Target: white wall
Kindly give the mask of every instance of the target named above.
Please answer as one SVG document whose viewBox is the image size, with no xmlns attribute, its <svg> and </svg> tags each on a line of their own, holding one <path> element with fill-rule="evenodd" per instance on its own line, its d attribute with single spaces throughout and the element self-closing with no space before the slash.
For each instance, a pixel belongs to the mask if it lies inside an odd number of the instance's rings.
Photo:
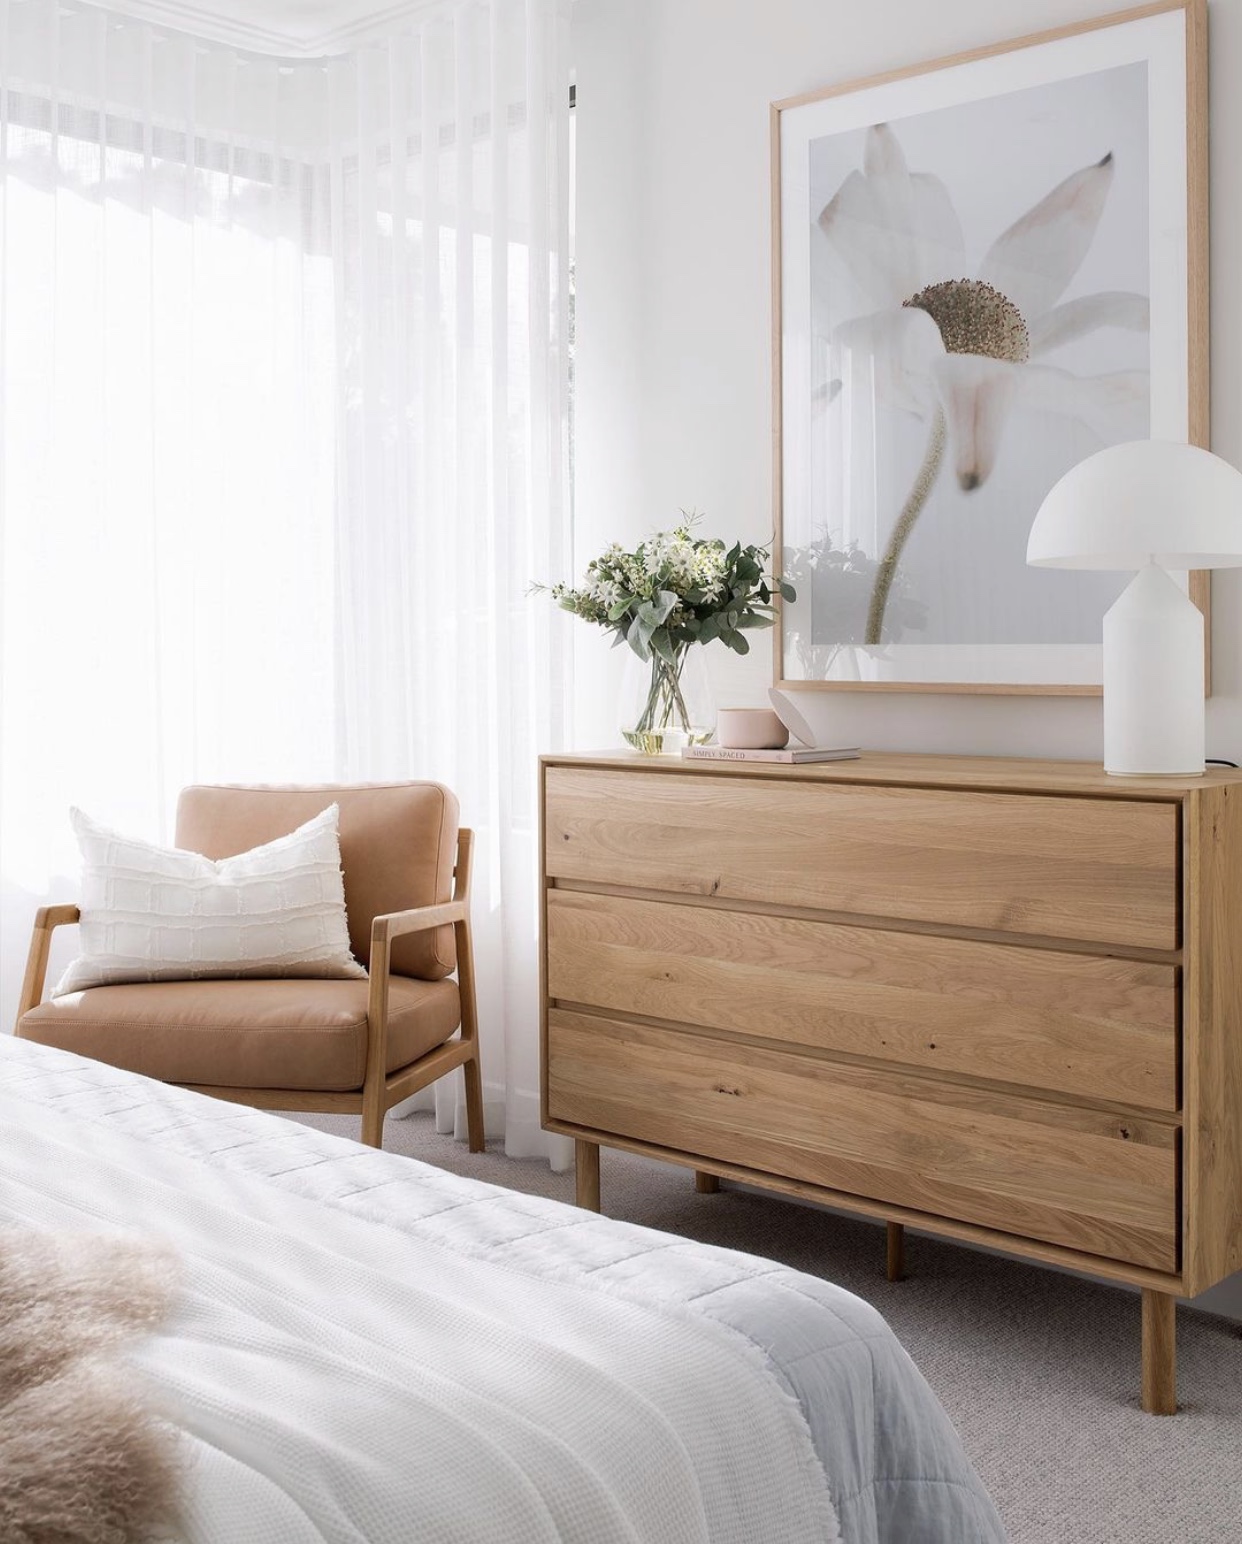
<svg viewBox="0 0 1242 1544">
<path fill-rule="evenodd" d="M 772 100 L 1117 9 L 1102 0 L 799 0 L 577 0 L 572 26 L 578 89 L 578 356 L 576 539 L 578 571 L 607 540 L 631 540 L 670 523 L 681 506 L 704 510 L 712 534 L 762 541 L 772 536 L 770 358 L 769 104 Z M 827 735 L 873 748 L 1099 758 L 1099 700 L 820 693 L 815 696 Z M 1212 448 L 1242 465 L 1242 173 L 1231 148 L 1242 142 L 1242 0 L 1211 0 Z M 1209 755 L 1242 761 L 1242 569 L 1214 575 L 1212 630 L 1214 685 L 1208 720 Z M 590 629 L 568 621 L 578 669 L 578 744 L 597 747 L 615 741 L 617 658 Z M 739 661 L 722 649 L 707 650 L 718 706 L 766 701 L 772 659 L 762 640 L 753 657 Z M 1207 1295 L 1202 1304 L 1242 1318 L 1242 1275 Z"/>
</svg>

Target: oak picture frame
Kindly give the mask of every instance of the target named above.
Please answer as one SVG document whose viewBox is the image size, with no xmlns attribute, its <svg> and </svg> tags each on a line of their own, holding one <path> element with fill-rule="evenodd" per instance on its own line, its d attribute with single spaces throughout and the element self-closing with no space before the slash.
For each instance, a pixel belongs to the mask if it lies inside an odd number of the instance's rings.
<svg viewBox="0 0 1242 1544">
<path fill-rule="evenodd" d="M 1145 48 L 1161 52 L 1143 77 L 1149 98 L 1170 81 L 1176 63 L 1182 96 L 1151 109 L 1150 139 L 1167 187 L 1175 175 L 1184 189 L 1183 220 L 1177 228 L 1177 262 L 1185 264 L 1153 299 L 1152 334 L 1160 317 L 1162 360 L 1155 341 L 1148 348 L 1161 407 L 1150 407 L 1153 437 L 1178 438 L 1207 448 L 1209 440 L 1208 363 L 1207 0 L 1157 0 L 1146 5 L 791 97 L 771 105 L 773 489 L 776 557 L 781 575 L 797 580 L 799 551 L 790 543 L 811 540 L 808 453 L 812 379 L 801 339 L 791 331 L 792 293 L 806 310 L 798 318 L 809 336 L 812 305 L 809 259 L 788 236 L 801 218 L 812 241 L 809 205 L 790 208 L 793 197 L 805 199 L 810 179 L 806 165 L 816 125 L 854 121 L 847 131 L 830 126 L 818 142 L 886 129 L 901 134 L 903 94 L 920 82 L 909 113 L 937 106 L 935 91 L 952 94 L 974 69 L 997 70 L 1027 50 L 1045 50 L 1020 61 L 1028 74 L 1048 71 L 1051 84 L 1076 46 L 1090 50 L 1065 79 L 1087 78 L 1109 66 L 1091 62 L 1114 50 L 1128 63 Z M 971 642 L 966 649 L 929 649 L 896 642 L 821 642 L 810 627 L 816 618 L 805 585 L 798 602 L 781 605 L 774 637 L 774 682 L 784 688 L 831 690 L 1100 696 L 1099 645 L 1057 646 L 1039 642 L 1000 646 Z M 1201 571 L 1188 576 L 1189 591 L 1210 626 L 1210 574 Z M 978 78 L 962 103 L 1000 101 L 1019 87 L 988 93 L 994 74 Z M 871 554 L 860 548 L 859 570 L 879 570 L 881 541 L 877 532 Z M 1153 233 L 1159 217 L 1166 250 L 1173 246 L 1163 212 L 1151 208 L 1148 218 Z M 1168 118 L 1180 126 L 1184 114 L 1185 144 L 1170 143 Z M 1046 487 L 1013 519 L 1030 521 Z M 927 656 L 950 656 L 951 667 L 926 669 Z M 1170 64 L 1170 40 L 1177 42 L 1177 60 Z M 851 572 L 855 595 L 865 580 Z M 791 145 L 801 160 L 791 173 Z M 924 168 L 910 164 L 912 183 Z M 1107 601 L 1089 612 L 1102 618 Z M 868 116 L 881 105 L 883 118 Z"/>
</svg>

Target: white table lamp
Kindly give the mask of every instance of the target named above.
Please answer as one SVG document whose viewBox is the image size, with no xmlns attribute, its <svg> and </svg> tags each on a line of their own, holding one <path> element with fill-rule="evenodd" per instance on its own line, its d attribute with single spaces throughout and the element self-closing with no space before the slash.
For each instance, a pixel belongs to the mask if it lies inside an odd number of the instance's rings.
<svg viewBox="0 0 1242 1544">
<path fill-rule="evenodd" d="M 1103 619 L 1104 768 L 1115 775 L 1201 775 L 1205 766 L 1204 624 L 1202 614 L 1168 572 L 1242 565 L 1242 473 L 1208 451 L 1181 443 L 1147 440 L 1116 445 L 1087 458 L 1063 476 L 1044 499 L 1030 532 L 1026 561 L 1034 566 L 1110 570 L 1140 570 Z"/>
</svg>

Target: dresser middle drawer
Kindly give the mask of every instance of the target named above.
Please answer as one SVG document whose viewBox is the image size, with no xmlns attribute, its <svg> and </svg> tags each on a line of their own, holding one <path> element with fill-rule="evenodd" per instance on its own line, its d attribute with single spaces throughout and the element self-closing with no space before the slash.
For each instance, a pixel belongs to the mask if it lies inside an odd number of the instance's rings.
<svg viewBox="0 0 1242 1544">
<path fill-rule="evenodd" d="M 1179 1108 L 1178 971 L 1171 965 L 802 920 L 764 914 L 554 889 L 547 893 L 548 994 L 558 1002 L 730 1031 L 788 1045 L 843 1053 L 1163 1111 Z"/>
</svg>

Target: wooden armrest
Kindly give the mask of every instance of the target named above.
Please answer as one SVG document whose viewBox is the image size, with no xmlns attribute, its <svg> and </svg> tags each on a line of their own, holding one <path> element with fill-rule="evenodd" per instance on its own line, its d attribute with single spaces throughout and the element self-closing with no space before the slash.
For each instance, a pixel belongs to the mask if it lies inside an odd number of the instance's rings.
<svg viewBox="0 0 1242 1544">
<path fill-rule="evenodd" d="M 468 902 L 461 900 L 454 901 L 377 916 L 372 925 L 372 945 L 385 944 L 395 938 L 405 935 L 429 930 L 447 924 L 468 920 Z"/>
<path fill-rule="evenodd" d="M 393 1101 L 388 1097 L 387 1060 L 387 1025 L 390 982 L 390 950 L 393 939 L 451 924 L 454 928 L 457 944 L 457 973 L 461 998 L 461 1046 L 456 1042 L 434 1054 L 454 1056 L 454 1066 L 467 1054 L 475 1058 L 466 1064 L 466 1083 L 472 1150 L 483 1150 L 483 1116 L 477 1057 L 473 966 L 470 939 L 469 890 L 473 833 L 468 827 L 459 827 L 452 899 L 447 902 L 376 916 L 372 922 L 368 1001 L 367 1063 L 363 1088 L 363 1131 L 375 1133 L 373 1140 L 377 1146 L 385 1110 Z"/>
<path fill-rule="evenodd" d="M 70 904 L 63 904 L 54 906 L 38 908 L 34 925 L 35 929 L 46 929 L 50 931 L 57 926 L 75 924 L 80 921 L 80 910 L 78 906 Z"/>
<path fill-rule="evenodd" d="M 18 1020 L 41 1001 L 45 980 L 52 933 L 57 926 L 74 924 L 80 922 L 80 910 L 76 905 L 65 904 L 39 908 L 36 915 L 18 1009 Z"/>
<path fill-rule="evenodd" d="M 372 926 L 368 998 L 368 1019 L 367 1082 L 364 1086 L 364 1112 L 379 1099 L 387 1063 L 387 1028 L 391 941 L 403 935 L 425 931 L 447 924 L 468 922 L 468 900 L 455 899 L 450 902 L 381 915 L 374 918 Z"/>
</svg>

